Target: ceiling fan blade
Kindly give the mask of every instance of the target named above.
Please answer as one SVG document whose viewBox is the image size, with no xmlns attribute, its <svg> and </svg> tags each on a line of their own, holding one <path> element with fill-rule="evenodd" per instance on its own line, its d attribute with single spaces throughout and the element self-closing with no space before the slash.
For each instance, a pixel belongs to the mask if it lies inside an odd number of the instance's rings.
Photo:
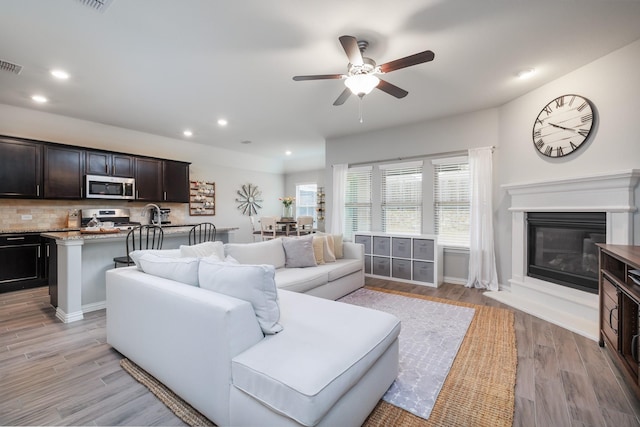
<svg viewBox="0 0 640 427">
<path fill-rule="evenodd" d="M 358 45 L 356 37 L 344 35 L 339 37 L 339 40 L 351 64 L 359 66 L 363 65 L 363 61 L 362 54 Z"/>
<path fill-rule="evenodd" d="M 392 61 L 388 62 L 384 64 L 380 65 L 380 69 L 383 73 L 387 73 L 396 70 L 419 64 L 431 61 L 433 60 L 435 56 L 433 52 L 429 50 L 422 52 Z"/>
<path fill-rule="evenodd" d="M 329 79 L 338 79 L 343 78 L 343 74 L 330 74 L 328 75 L 316 75 L 298 76 L 294 76 L 293 79 L 295 81 L 316 80 Z"/>
<path fill-rule="evenodd" d="M 351 94 L 351 90 L 349 88 L 345 88 L 343 91 L 335 101 L 332 105 L 337 106 L 344 104 L 344 102 L 348 99 Z"/>
<path fill-rule="evenodd" d="M 379 89 L 397 98 L 402 98 L 408 95 L 407 91 L 396 86 L 386 81 L 381 79 L 377 87 Z"/>
</svg>

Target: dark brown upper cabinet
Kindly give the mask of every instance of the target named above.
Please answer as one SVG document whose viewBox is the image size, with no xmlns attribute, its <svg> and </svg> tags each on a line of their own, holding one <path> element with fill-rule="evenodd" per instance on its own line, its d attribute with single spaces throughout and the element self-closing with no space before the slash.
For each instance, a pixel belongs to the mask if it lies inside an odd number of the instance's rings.
<svg viewBox="0 0 640 427">
<path fill-rule="evenodd" d="M 189 163 L 165 160 L 164 162 L 163 177 L 163 201 L 185 203 L 189 202 Z"/>
<path fill-rule="evenodd" d="M 156 202 L 162 200 L 163 193 L 162 188 L 163 180 L 162 176 L 163 172 L 163 161 L 158 159 L 148 158 L 135 158 L 136 200 L 144 200 Z"/>
<path fill-rule="evenodd" d="M 0 197 L 23 198 L 43 198 L 42 185 L 42 154 L 43 146 L 40 142 L 27 141 L 19 139 L 0 137 Z"/>
<path fill-rule="evenodd" d="M 134 157 L 130 155 L 100 151 L 86 150 L 85 162 L 86 174 L 133 178 L 134 176 Z"/>
<path fill-rule="evenodd" d="M 55 199 L 79 199 L 83 197 L 84 150 L 65 146 L 44 145 L 44 198 Z"/>
</svg>

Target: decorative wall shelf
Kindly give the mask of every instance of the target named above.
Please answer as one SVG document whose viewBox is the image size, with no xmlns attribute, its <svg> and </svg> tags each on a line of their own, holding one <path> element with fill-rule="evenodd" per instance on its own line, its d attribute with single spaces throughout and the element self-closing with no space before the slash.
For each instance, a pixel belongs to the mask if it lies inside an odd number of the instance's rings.
<svg viewBox="0 0 640 427">
<path fill-rule="evenodd" d="M 317 209 L 316 207 L 317 215 L 317 220 L 320 221 L 324 221 L 325 217 L 325 198 L 324 187 L 318 187 L 317 190 Z"/>
<path fill-rule="evenodd" d="M 215 182 L 197 181 L 190 181 L 189 212 L 190 216 L 205 216 L 203 215 L 211 216 L 215 215 Z"/>
</svg>

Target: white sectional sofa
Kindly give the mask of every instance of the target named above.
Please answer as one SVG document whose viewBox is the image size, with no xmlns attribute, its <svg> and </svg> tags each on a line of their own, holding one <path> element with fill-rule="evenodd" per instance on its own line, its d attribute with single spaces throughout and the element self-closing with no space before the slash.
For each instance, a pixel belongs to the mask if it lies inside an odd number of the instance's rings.
<svg viewBox="0 0 640 427">
<path fill-rule="evenodd" d="M 275 279 L 277 288 L 335 300 L 354 291 L 364 285 L 364 245 L 347 242 L 341 243 L 343 249 L 337 253 L 343 255 L 330 262 L 325 261 L 323 256 L 323 263 L 313 267 L 298 267 L 290 268 L 286 266 L 288 259 L 283 242 L 291 242 L 299 239 L 286 239 L 279 238 L 261 242 L 242 244 L 224 244 L 224 255 L 232 257 L 242 264 L 267 264 L 272 265 L 276 268 Z M 315 261 L 322 259 L 315 250 Z"/>
<path fill-rule="evenodd" d="M 313 267 L 291 268 L 252 264 L 259 253 L 273 261 L 282 260 L 276 241 L 240 245 L 225 245 L 225 255 L 250 265 L 219 262 L 206 258 L 187 258 L 176 261 L 182 278 L 197 270 L 197 284 L 190 279 L 183 282 L 146 273 L 135 266 L 107 271 L 107 341 L 117 350 L 162 382 L 219 426 L 360 426 L 397 376 L 399 320 L 390 314 L 330 300 L 334 295 L 341 296 L 362 285 L 362 249 L 359 245 L 344 243 L 344 258 Z M 245 297 L 244 289 L 254 292 Z M 265 316 L 271 318 L 265 328 Z"/>
</svg>

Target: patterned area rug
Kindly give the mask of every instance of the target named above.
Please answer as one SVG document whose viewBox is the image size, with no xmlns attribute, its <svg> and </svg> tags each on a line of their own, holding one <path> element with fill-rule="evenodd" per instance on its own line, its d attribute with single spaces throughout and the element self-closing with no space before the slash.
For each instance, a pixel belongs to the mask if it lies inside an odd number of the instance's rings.
<svg viewBox="0 0 640 427">
<path fill-rule="evenodd" d="M 424 419 L 428 419 L 442 387 L 473 317 L 475 310 L 471 308 L 442 303 L 367 289 L 360 289 L 338 300 L 338 301 L 383 311 L 394 315 L 400 319 L 402 324 L 400 335 L 399 358 L 399 373 L 397 378 L 383 397 L 384 401 L 406 410 Z"/>
<path fill-rule="evenodd" d="M 509 310 L 394 291 L 374 289 L 385 293 L 475 309 L 475 314 L 449 373 L 443 385 L 435 405 L 428 420 L 422 418 L 382 400 L 377 405 L 364 423 L 362 427 L 383 427 L 392 426 L 415 427 L 511 427 L 513 423 L 517 358 L 513 311 Z M 209 425 L 213 424 L 148 373 L 124 358 L 121 363 L 123 369 L 144 385 L 189 426 Z"/>
</svg>

